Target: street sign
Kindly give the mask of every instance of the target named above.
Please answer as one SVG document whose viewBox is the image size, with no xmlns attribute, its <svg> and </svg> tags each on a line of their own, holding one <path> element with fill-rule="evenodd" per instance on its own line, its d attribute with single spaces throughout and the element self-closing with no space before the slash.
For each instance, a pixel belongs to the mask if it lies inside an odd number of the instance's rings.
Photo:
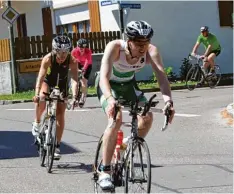
<svg viewBox="0 0 234 194">
<path fill-rule="evenodd" d="M 118 3 L 118 0 L 103 0 L 105 1 L 101 1 L 101 6 L 106 6 L 116 4 Z"/>
<path fill-rule="evenodd" d="M 120 6 L 123 10 L 125 8 L 136 9 L 141 9 L 141 4 L 133 4 L 125 3 L 121 3 Z"/>
<path fill-rule="evenodd" d="M 2 18 L 6 20 L 11 24 L 13 24 L 15 20 L 19 17 L 20 14 L 15 10 L 11 7 L 8 7 L 2 15 Z"/>
</svg>

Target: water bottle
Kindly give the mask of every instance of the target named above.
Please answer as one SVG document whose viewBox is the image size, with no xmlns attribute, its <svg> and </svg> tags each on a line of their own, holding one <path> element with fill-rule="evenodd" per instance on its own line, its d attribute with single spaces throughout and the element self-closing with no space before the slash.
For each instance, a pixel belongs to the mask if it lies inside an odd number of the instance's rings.
<svg viewBox="0 0 234 194">
<path fill-rule="evenodd" d="M 120 129 L 118 132 L 117 136 L 117 140 L 114 154 L 114 159 L 120 160 L 120 149 L 122 144 L 123 138 L 124 135 L 122 130 Z"/>
</svg>

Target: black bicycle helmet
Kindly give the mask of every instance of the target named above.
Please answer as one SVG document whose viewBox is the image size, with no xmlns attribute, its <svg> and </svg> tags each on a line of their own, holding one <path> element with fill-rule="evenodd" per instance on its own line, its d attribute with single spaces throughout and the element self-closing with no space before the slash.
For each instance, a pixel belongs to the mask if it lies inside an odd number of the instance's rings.
<svg viewBox="0 0 234 194">
<path fill-rule="evenodd" d="M 209 27 L 207 26 L 202 26 L 200 29 L 201 32 L 208 32 L 209 31 Z"/>
<path fill-rule="evenodd" d="M 132 21 L 127 24 L 125 31 L 126 36 L 130 39 L 139 39 L 143 38 L 150 39 L 152 38 L 154 32 L 150 24 L 149 24 L 145 21 Z"/>
<path fill-rule="evenodd" d="M 80 38 L 77 42 L 77 46 L 81 48 L 84 48 L 88 46 L 88 43 L 86 39 L 81 38 L 81 40 Z"/>
<path fill-rule="evenodd" d="M 56 36 L 52 41 L 52 46 L 53 50 L 58 51 L 68 51 L 70 50 L 72 45 L 71 46 L 71 42 L 69 37 L 64 35 L 60 35 L 62 36 Z"/>
</svg>

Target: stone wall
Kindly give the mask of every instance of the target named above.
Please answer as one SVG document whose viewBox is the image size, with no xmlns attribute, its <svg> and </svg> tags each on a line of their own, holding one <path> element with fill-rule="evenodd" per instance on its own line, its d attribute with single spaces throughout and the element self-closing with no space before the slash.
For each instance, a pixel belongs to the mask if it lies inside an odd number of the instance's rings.
<svg viewBox="0 0 234 194">
<path fill-rule="evenodd" d="M 0 94 L 12 94 L 12 90 L 11 73 L 11 67 L 10 69 L 11 62 L 9 61 L 5 61 L 7 62 L 1 62 L 0 65 Z"/>
</svg>

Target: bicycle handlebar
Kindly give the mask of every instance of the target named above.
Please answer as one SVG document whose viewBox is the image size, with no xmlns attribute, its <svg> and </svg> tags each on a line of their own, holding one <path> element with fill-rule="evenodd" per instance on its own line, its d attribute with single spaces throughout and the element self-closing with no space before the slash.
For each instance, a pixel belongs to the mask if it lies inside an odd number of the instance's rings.
<svg viewBox="0 0 234 194">
<path fill-rule="evenodd" d="M 44 95 L 46 96 L 45 101 L 58 100 L 58 102 L 65 102 L 65 101 L 62 96 L 62 93 L 58 94 L 60 95 L 54 95 L 53 97 L 52 93 L 47 93 L 43 92 Z"/>
<path fill-rule="evenodd" d="M 197 61 L 197 63 L 201 62 L 202 60 L 201 56 L 199 55 L 193 55 L 189 54 L 188 57 L 189 60 L 193 60 L 194 57 Z M 192 59 L 192 57 L 193 57 L 193 58 Z"/>
<path fill-rule="evenodd" d="M 149 112 L 151 107 L 155 107 L 159 102 L 160 101 L 153 101 L 153 99 L 158 95 L 154 94 L 149 100 L 149 101 L 145 103 L 143 111 L 142 110 L 142 107 L 139 108 L 138 105 L 139 101 L 137 100 L 134 106 L 131 106 L 131 110 L 128 111 L 132 114 L 133 117 L 135 113 L 135 115 L 142 111 L 142 113 L 142 114 L 140 115 L 145 116 L 147 112 Z M 167 128 L 168 124 L 171 114 L 172 113 L 170 109 L 172 107 L 168 106 L 164 112 L 165 112 L 165 117 L 163 127 L 162 126 L 161 131 L 165 131 Z M 109 119 L 109 122 L 108 127 L 112 129 L 116 122 L 116 120 L 117 114 L 121 107 L 119 103 L 118 102 L 115 106 L 115 113 L 113 118 Z"/>
</svg>

